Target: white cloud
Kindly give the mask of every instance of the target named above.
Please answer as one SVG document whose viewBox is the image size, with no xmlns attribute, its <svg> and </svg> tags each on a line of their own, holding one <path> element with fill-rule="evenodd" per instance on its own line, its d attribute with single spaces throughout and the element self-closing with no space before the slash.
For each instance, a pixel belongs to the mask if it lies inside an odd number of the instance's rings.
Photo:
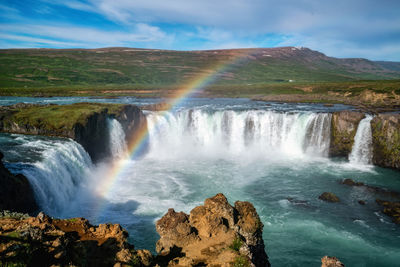
<svg viewBox="0 0 400 267">
<path fill-rule="evenodd" d="M 52 26 L 44 25 L 27 25 L 5 24 L 1 24 L 1 35 L 6 39 L 20 41 L 32 41 L 36 40 L 39 43 L 46 43 L 50 45 L 73 46 L 77 46 L 81 45 L 86 46 L 90 45 L 101 46 L 125 46 L 133 43 L 140 44 L 140 43 L 144 44 L 154 42 L 171 42 L 171 37 L 156 27 L 141 23 L 139 23 L 134 26 L 130 32 L 110 31 L 101 30 L 90 28 L 67 25 Z"/>
</svg>

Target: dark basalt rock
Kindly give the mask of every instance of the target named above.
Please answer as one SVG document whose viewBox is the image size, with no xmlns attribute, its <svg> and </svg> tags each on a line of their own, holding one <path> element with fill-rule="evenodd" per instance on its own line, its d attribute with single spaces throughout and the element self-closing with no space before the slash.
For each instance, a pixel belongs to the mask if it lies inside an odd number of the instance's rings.
<svg viewBox="0 0 400 267">
<path fill-rule="evenodd" d="M 383 207 L 383 213 L 391 217 L 394 223 L 399 224 L 400 224 L 400 202 L 396 202 L 386 201 L 380 199 L 376 199 L 376 203 Z"/>
<path fill-rule="evenodd" d="M 358 202 L 360 205 L 364 205 L 367 203 L 363 200 L 358 200 Z"/>
<path fill-rule="evenodd" d="M 351 179 L 345 179 L 339 183 L 350 186 L 354 186 L 363 188 L 369 192 L 372 193 L 387 197 L 391 198 L 395 198 L 400 199 L 400 193 L 395 191 L 391 191 L 383 188 L 381 188 L 374 186 L 368 185 L 361 182 L 357 182 Z"/>
<path fill-rule="evenodd" d="M 32 213 L 38 209 L 31 186 L 28 180 L 25 176 L 21 174 L 13 175 L 4 165 L 2 161 L 3 155 L 0 151 L 0 210 L 7 210 L 17 212 L 28 213 Z"/>
<path fill-rule="evenodd" d="M 319 200 L 320 199 L 324 201 L 331 202 L 333 203 L 340 202 L 340 199 L 334 194 L 330 192 L 325 192 L 323 193 L 319 196 Z"/>
</svg>

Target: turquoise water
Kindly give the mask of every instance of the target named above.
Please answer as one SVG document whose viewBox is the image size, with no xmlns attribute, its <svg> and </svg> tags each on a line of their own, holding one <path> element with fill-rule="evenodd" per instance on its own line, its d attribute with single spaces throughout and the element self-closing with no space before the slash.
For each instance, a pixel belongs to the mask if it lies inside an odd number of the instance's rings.
<svg viewBox="0 0 400 267">
<path fill-rule="evenodd" d="M 153 252 L 158 238 L 154 224 L 169 208 L 188 212 L 207 198 L 221 192 L 225 194 L 232 205 L 236 200 L 250 201 L 254 204 L 264 224 L 264 238 L 268 255 L 273 266 L 320 266 L 320 258 L 326 255 L 336 256 L 347 266 L 398 266 L 400 261 L 400 227 L 392 223 L 390 218 L 381 213 L 380 208 L 375 202 L 376 198 L 389 198 L 369 191 L 362 187 L 351 187 L 340 184 L 341 180 L 348 178 L 390 190 L 400 191 L 400 172 L 364 164 L 353 164 L 344 158 L 328 159 L 325 154 L 326 142 L 330 141 L 323 138 L 316 141 L 309 136 L 326 135 L 325 128 L 309 133 L 310 125 L 317 126 L 329 118 L 329 112 L 347 107 L 341 106 L 326 108 L 321 105 L 285 104 L 254 102 L 242 99 L 194 99 L 186 102 L 165 117 L 161 117 L 154 113 L 147 113 L 151 135 L 149 152 L 140 159 L 127 159 L 122 170 L 111 185 L 107 187 L 104 194 L 100 194 L 104 177 L 110 167 L 110 163 L 78 165 L 78 157 L 86 158 L 72 140 L 0 134 L 0 148 L 5 152 L 7 164 L 15 172 L 26 172 L 30 179 L 43 179 L 43 173 L 55 173 L 50 167 L 62 166 L 67 170 L 82 171 L 79 179 L 60 188 L 56 187 L 57 195 L 66 190 L 61 202 L 42 207 L 52 215 L 62 217 L 85 216 L 95 223 L 106 222 L 120 223 L 129 230 L 130 238 L 137 248 L 150 248 Z M 333 192 L 341 199 L 341 203 L 329 203 L 319 200 L 317 196 L 326 191 Z M 156 100 L 137 100 L 129 98 L 100 100 L 106 102 L 151 103 Z M 48 157 L 47 151 L 52 148 L 55 155 L 67 148 L 76 151 L 60 157 Z M 55 99 L 64 104 L 73 99 Z M 367 201 L 365 206 L 358 204 L 358 200 Z M 8 104 L 19 101 L 11 98 Z M 53 162 L 44 166 L 39 162 Z M 264 128 L 256 126 L 273 125 Z M 32 99 L 40 102 L 45 100 Z"/>
</svg>

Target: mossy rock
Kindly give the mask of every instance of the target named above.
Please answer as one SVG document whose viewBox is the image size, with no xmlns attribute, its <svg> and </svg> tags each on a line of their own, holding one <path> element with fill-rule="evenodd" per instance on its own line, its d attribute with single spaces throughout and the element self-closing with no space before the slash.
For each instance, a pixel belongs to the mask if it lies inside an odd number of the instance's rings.
<svg viewBox="0 0 400 267">
<path fill-rule="evenodd" d="M 380 114 L 374 118 L 371 122 L 372 133 L 373 141 L 373 163 L 379 166 L 400 169 L 400 114 Z"/>
</svg>

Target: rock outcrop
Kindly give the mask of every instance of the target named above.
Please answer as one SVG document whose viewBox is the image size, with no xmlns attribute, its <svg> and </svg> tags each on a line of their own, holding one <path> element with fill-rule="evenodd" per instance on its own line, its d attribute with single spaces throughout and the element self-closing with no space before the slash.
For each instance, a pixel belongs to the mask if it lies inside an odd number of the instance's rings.
<svg viewBox="0 0 400 267">
<path fill-rule="evenodd" d="M 344 267 L 345 265 L 341 262 L 336 257 L 324 256 L 321 260 L 322 264 L 321 267 Z"/>
<path fill-rule="evenodd" d="M 371 122 L 371 126 L 373 139 L 373 163 L 379 166 L 400 169 L 400 114 L 380 114 L 377 116 L 375 116 Z"/>
<path fill-rule="evenodd" d="M 27 213 L 31 213 L 37 210 L 37 206 L 31 186 L 28 180 L 25 176 L 21 174 L 13 175 L 4 165 L 2 161 L 3 155 L 0 151 L 0 210 L 7 210 L 20 212 Z"/>
<path fill-rule="evenodd" d="M 95 226 L 89 224 L 87 220 L 82 218 L 65 219 L 61 220 L 51 218 L 40 212 L 37 217 L 13 216 L 0 217 L 0 265 L 11 266 L 130 266 L 150 266 L 152 259 L 151 253 L 145 250 L 137 251 L 127 241 L 128 234 L 119 224 L 102 224 Z"/>
<path fill-rule="evenodd" d="M 155 248 L 159 254 L 158 259 L 168 266 L 270 266 L 265 250 L 262 235 L 262 230 L 263 226 L 255 209 L 251 203 L 238 201 L 232 207 L 228 202 L 226 198 L 222 193 L 205 200 L 204 205 L 194 208 L 189 215 L 182 212 L 175 212 L 172 208 L 156 223 L 156 230 L 161 236 Z"/>
<path fill-rule="evenodd" d="M 333 203 L 338 202 L 340 202 L 340 199 L 334 194 L 330 192 L 326 192 L 322 193 L 319 197 L 319 199 L 320 199 L 324 201 Z"/>
<path fill-rule="evenodd" d="M 347 111 L 334 112 L 332 116 L 331 125 L 331 133 L 330 152 L 330 156 L 335 156 L 346 157 L 350 154 L 354 142 L 354 138 L 356 133 L 359 122 L 365 117 L 364 113 L 353 111 L 349 111 L 345 110 Z"/>
<path fill-rule="evenodd" d="M 0 107 L 0 132 L 54 136 L 70 138 L 80 143 L 89 154 L 94 162 L 110 156 L 111 152 L 109 138 L 110 140 L 107 118 L 115 118 L 120 122 L 125 132 L 126 140 L 128 144 L 142 131 L 147 129 L 147 124 L 146 117 L 138 107 L 132 105 L 89 103 L 78 103 L 69 105 L 46 105 L 18 104 L 11 106 Z"/>
<path fill-rule="evenodd" d="M 395 202 L 382 200 L 380 199 L 376 199 L 377 204 L 381 205 L 383 208 L 383 213 L 392 218 L 393 222 L 397 224 L 400 224 L 400 203 L 399 201 Z"/>
</svg>

